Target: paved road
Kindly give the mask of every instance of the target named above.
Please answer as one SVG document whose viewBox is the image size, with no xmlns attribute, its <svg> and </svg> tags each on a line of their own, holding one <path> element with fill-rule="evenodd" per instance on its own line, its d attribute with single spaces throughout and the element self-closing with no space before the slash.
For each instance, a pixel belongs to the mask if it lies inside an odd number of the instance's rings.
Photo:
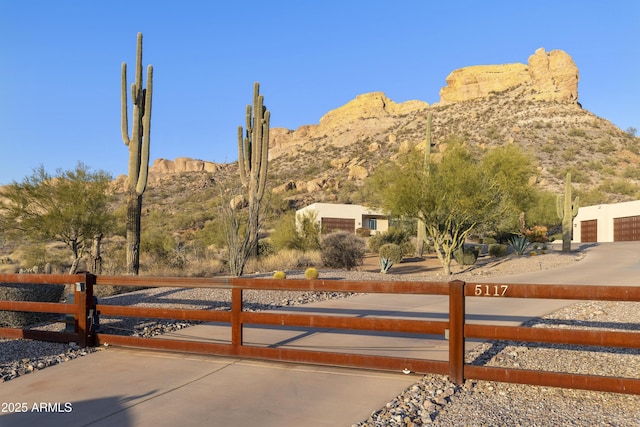
<svg viewBox="0 0 640 427">
<path fill-rule="evenodd" d="M 414 375 L 242 360 L 238 359 L 109 348 L 94 354 L 24 376 L 0 385 L 0 427 L 29 426 L 120 426 L 262 426 L 349 426 L 366 418 L 420 378 Z M 430 339 L 383 337 L 373 334 L 356 336 L 339 332 L 313 333 L 256 328 L 245 332 L 246 341 L 285 344 L 296 348 L 329 347 L 337 351 L 354 351 L 376 354 L 402 351 L 411 357 L 445 359 L 447 342 L 437 337 Z M 633 243 L 601 244 L 587 248 L 586 258 L 578 264 L 553 270 L 512 276 L 502 282 L 521 283 L 545 283 L 637 285 L 640 280 L 640 242 Z M 395 296 L 371 294 L 307 305 L 294 310 L 350 313 L 356 316 L 360 310 L 371 310 L 390 315 L 419 316 L 446 320 L 448 307 L 447 297 L 434 296 Z M 469 322 L 491 321 L 503 324 L 519 324 L 530 318 L 553 311 L 568 302 L 554 301 L 474 298 L 466 304 Z M 216 325 L 200 325 L 179 332 L 182 338 L 198 337 L 212 340 L 227 339 L 229 334 Z M 15 413 L 16 407 L 27 412 Z"/>
</svg>

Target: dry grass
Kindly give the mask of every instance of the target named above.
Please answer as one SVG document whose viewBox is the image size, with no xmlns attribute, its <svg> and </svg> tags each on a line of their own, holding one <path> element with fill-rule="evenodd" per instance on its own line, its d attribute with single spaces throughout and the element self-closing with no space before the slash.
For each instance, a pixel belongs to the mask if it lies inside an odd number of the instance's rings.
<svg viewBox="0 0 640 427">
<path fill-rule="evenodd" d="M 321 266 L 322 263 L 319 251 L 310 251 L 304 252 L 297 250 L 283 250 L 275 254 L 261 258 L 249 260 L 245 270 L 248 273 L 265 272 L 269 272 L 281 270 L 284 271 L 297 269 L 312 266 Z"/>
</svg>

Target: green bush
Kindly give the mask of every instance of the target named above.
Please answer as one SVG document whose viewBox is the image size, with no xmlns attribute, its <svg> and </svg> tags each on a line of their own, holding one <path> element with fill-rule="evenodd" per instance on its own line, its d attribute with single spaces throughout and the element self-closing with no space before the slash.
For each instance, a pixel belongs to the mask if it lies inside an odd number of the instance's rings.
<svg viewBox="0 0 640 427">
<path fill-rule="evenodd" d="M 359 228 L 357 229 L 356 230 L 356 235 L 360 237 L 366 238 L 370 236 L 371 236 L 371 230 L 368 228 Z"/>
<path fill-rule="evenodd" d="M 506 256 L 508 247 L 507 245 L 494 243 L 495 244 L 489 244 L 488 249 L 489 255 L 492 257 L 501 257 Z"/>
<path fill-rule="evenodd" d="M 479 255 L 479 247 L 475 246 L 469 246 L 456 249 L 453 254 L 454 258 L 459 265 L 474 265 L 476 262 Z"/>
<path fill-rule="evenodd" d="M 258 256 L 263 257 L 272 255 L 276 253 L 277 253 L 277 249 L 273 243 L 267 240 L 259 240 L 258 243 Z"/>
<path fill-rule="evenodd" d="M 368 241 L 369 250 L 378 254 L 381 246 L 391 243 L 400 246 L 403 251 L 403 255 L 410 253 L 413 249 L 411 242 L 411 234 L 406 230 L 399 228 L 391 227 L 388 231 L 371 236 Z"/>
<path fill-rule="evenodd" d="M 381 269 L 381 273 L 387 273 L 393 264 L 398 263 L 402 260 L 403 256 L 403 252 L 402 248 L 398 245 L 393 243 L 388 243 L 381 246 L 378 251 L 379 255 L 379 260 Z"/>
<path fill-rule="evenodd" d="M 317 269 L 313 267 L 310 267 L 306 269 L 304 274 L 306 279 L 313 280 L 318 279 L 319 275 L 319 273 Z"/>
<path fill-rule="evenodd" d="M 351 233 L 341 232 L 336 232 L 325 236 L 322 242 L 321 255 L 322 262 L 328 267 L 333 268 L 342 268 L 350 270 L 359 265 L 361 265 L 365 254 L 365 243 L 363 239 Z"/>
<path fill-rule="evenodd" d="M 486 237 L 482 239 L 482 242 L 485 244 L 491 245 L 492 244 L 496 244 L 497 242 L 497 240 L 495 238 L 491 237 Z"/>
</svg>

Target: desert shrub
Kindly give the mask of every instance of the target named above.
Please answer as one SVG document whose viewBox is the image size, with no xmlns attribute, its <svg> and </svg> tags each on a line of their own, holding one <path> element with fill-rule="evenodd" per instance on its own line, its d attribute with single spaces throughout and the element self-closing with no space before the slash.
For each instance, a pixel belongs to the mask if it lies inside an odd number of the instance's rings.
<svg viewBox="0 0 640 427">
<path fill-rule="evenodd" d="M 275 247 L 279 249 L 292 249 L 304 251 L 312 251 L 320 249 L 320 225 L 317 219 L 317 214 L 314 212 L 310 212 L 303 215 L 297 215 L 292 213 L 282 216 L 275 226 L 274 230 L 271 234 L 271 240 Z"/>
<path fill-rule="evenodd" d="M 365 252 L 365 243 L 363 239 L 354 234 L 343 232 L 336 232 L 325 236 L 322 242 L 321 254 L 322 262 L 327 266 L 331 268 L 343 268 L 349 270 L 357 266 L 362 264 Z"/>
<path fill-rule="evenodd" d="M 304 274 L 306 279 L 313 280 L 318 279 L 319 275 L 319 273 L 317 269 L 313 267 L 310 267 L 306 269 Z"/>
<path fill-rule="evenodd" d="M 273 276 L 274 279 L 286 279 L 286 273 L 283 271 L 276 271 Z"/>
<path fill-rule="evenodd" d="M 389 230 L 383 233 L 379 233 L 369 238 L 368 243 L 369 250 L 376 253 L 379 253 L 379 249 L 386 244 L 394 244 L 400 246 L 403 252 L 403 255 L 407 255 L 413 251 L 413 246 L 411 242 L 411 234 L 406 230 L 401 228 L 391 227 Z"/>
<path fill-rule="evenodd" d="M 471 265 L 475 264 L 479 255 L 479 247 L 475 246 L 464 246 L 455 250 L 453 254 L 454 258 L 459 265 Z"/>
<path fill-rule="evenodd" d="M 586 133 L 584 129 L 576 128 L 571 128 L 568 133 L 569 136 L 579 137 L 583 138 L 586 137 Z"/>
<path fill-rule="evenodd" d="M 489 255 L 492 257 L 501 257 L 506 256 L 507 252 L 507 245 L 501 244 L 496 244 L 498 243 L 494 244 L 489 244 L 488 249 Z"/>
<path fill-rule="evenodd" d="M 4 284 L 0 289 L 0 301 L 7 301 L 51 302 L 60 302 L 64 292 L 65 285 L 37 284 L 22 284 Z M 28 312 L 0 311 L 0 327 L 6 327 L 21 328 L 28 325 L 50 319 L 56 314 Z"/>
<path fill-rule="evenodd" d="M 496 244 L 497 242 L 497 240 L 495 238 L 491 237 L 484 237 L 482 241 L 485 244 L 491 245 L 492 244 Z"/>
<path fill-rule="evenodd" d="M 381 273 L 387 273 L 393 264 L 398 263 L 402 260 L 403 256 L 403 252 L 402 248 L 398 245 L 393 243 L 388 243 L 381 246 L 378 251 L 379 255 L 379 260 L 381 269 Z"/>
<path fill-rule="evenodd" d="M 365 238 L 371 236 L 371 230 L 368 228 L 360 228 L 356 229 L 356 234 L 357 236 Z"/>
<path fill-rule="evenodd" d="M 272 255 L 277 253 L 277 250 L 273 243 L 268 240 L 259 240 L 258 245 L 258 256 L 262 257 Z"/>
<path fill-rule="evenodd" d="M 537 225 L 530 229 L 525 230 L 525 235 L 529 240 L 531 242 L 543 243 L 548 241 L 548 237 L 547 235 L 548 231 L 546 226 L 539 226 Z"/>
<path fill-rule="evenodd" d="M 319 251 L 304 251 L 289 249 L 287 250 L 281 250 L 274 254 L 263 257 L 253 258 L 248 260 L 245 270 L 248 272 L 260 272 L 282 270 L 292 270 L 322 263 Z"/>
</svg>

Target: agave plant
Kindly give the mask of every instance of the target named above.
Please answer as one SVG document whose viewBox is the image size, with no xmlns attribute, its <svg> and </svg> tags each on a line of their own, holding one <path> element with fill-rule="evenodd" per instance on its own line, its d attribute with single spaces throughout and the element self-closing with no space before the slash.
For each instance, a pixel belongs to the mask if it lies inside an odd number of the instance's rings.
<svg viewBox="0 0 640 427">
<path fill-rule="evenodd" d="M 531 244 L 529 240 L 524 236 L 513 236 L 508 242 L 509 244 L 515 251 L 518 255 L 523 255 Z"/>
<path fill-rule="evenodd" d="M 401 261 L 403 256 L 402 249 L 400 246 L 392 243 L 388 243 L 381 246 L 379 250 L 379 260 L 381 271 L 381 273 L 386 274 L 393 264 L 397 263 Z"/>
</svg>

